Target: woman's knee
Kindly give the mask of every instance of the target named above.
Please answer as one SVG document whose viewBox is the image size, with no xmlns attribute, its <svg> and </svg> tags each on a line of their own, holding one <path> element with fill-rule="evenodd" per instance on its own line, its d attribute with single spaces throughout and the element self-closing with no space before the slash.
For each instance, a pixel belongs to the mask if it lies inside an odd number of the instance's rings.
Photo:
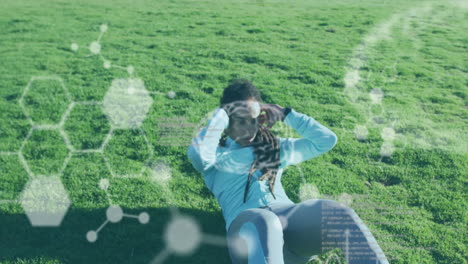
<svg viewBox="0 0 468 264">
<path fill-rule="evenodd" d="M 250 222 L 254 224 L 258 229 L 262 229 L 276 231 L 282 231 L 281 221 L 280 220 L 276 214 L 268 210 L 264 209 L 255 208 L 253 209 L 245 210 L 239 214 L 240 217 L 246 219 Z"/>
<path fill-rule="evenodd" d="M 281 249 L 284 243 L 280 219 L 273 212 L 263 209 L 256 209 L 249 209 L 242 212 L 238 215 L 233 223 L 233 228 L 228 231 L 228 244 L 233 259 L 242 258 L 246 258 L 248 254 L 250 259 L 261 259 L 267 256 L 272 256 L 273 252 Z"/>
<path fill-rule="evenodd" d="M 283 236 L 282 228 L 281 223 L 277 215 L 269 210 L 255 208 L 246 210 L 240 213 L 233 222 L 231 227 L 227 235 L 235 237 L 241 234 L 245 236 L 263 236 L 267 239 L 282 240 Z"/>
</svg>

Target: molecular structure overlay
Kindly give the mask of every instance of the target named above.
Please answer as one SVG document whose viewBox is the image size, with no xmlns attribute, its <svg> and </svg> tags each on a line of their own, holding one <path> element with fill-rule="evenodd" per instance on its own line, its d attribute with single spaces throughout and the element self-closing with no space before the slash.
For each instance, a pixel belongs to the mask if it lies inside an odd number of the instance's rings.
<svg viewBox="0 0 468 264">
<path fill-rule="evenodd" d="M 106 211 L 106 219 L 103 224 L 102 224 L 95 230 L 90 230 L 86 235 L 87 240 L 90 242 L 94 242 L 97 240 L 99 231 L 103 229 L 109 222 L 113 223 L 117 223 L 121 221 L 123 217 L 134 218 L 138 219 L 141 224 L 147 224 L 151 218 L 147 212 L 143 212 L 138 215 L 125 214 L 120 206 L 113 204 L 108 191 L 110 184 L 109 180 L 104 178 L 99 181 L 99 187 L 106 192 L 106 196 L 110 205 Z"/>
<path fill-rule="evenodd" d="M 152 146 L 141 126 L 153 101 L 149 94 L 164 94 L 157 91 L 151 92 L 147 91 L 142 80 L 134 78 L 114 80 L 106 94 L 103 101 L 74 101 L 61 77 L 55 76 L 33 76 L 24 89 L 18 102 L 31 128 L 17 151 L 0 152 L 0 155 L 16 155 L 28 175 L 29 179 L 18 200 L 0 200 L 0 204 L 15 203 L 20 203 L 32 226 L 39 227 L 59 227 L 71 204 L 68 194 L 62 183 L 61 178 L 66 167 L 73 155 L 80 153 L 100 153 L 112 177 L 140 177 L 147 167 L 152 168 L 153 181 L 167 181 L 171 179 L 169 167 L 163 162 L 159 162 L 154 165 L 150 162 L 154 155 Z M 146 144 L 149 154 L 138 172 L 131 174 L 120 174 L 115 171 L 105 152 L 115 132 L 123 129 L 130 129 L 138 132 L 142 142 Z M 70 138 L 66 127 L 68 119 L 76 109 L 81 107 L 93 107 L 98 108 L 105 113 L 107 119 L 111 125 L 109 130 L 98 148 L 88 149 L 77 146 Z M 108 189 L 110 185 L 109 179 L 101 179 L 98 186 L 105 192 L 110 205 L 106 212 L 107 219 L 98 229 L 89 231 L 86 235 L 86 239 L 90 242 L 95 242 L 98 237 L 98 232 L 109 223 L 118 223 L 123 217 L 136 218 L 142 224 L 148 223 L 150 219 L 148 212 L 143 212 L 138 215 L 125 214 L 121 207 L 112 202 Z M 26 157 L 29 152 L 34 152 L 34 148 L 39 148 L 39 151 L 47 151 L 47 146 L 40 146 L 40 138 L 45 135 L 64 145 L 64 149 L 67 154 L 61 160 L 53 161 L 53 165 L 61 164 L 57 166 L 50 166 L 43 168 Z M 57 107 L 58 114 L 51 114 L 48 121 L 41 121 L 40 117 L 35 114 L 32 107 L 28 102 L 34 101 L 31 97 L 31 93 L 53 95 L 52 97 L 45 95 L 46 99 L 38 100 L 38 104 L 48 104 L 53 96 L 59 100 L 63 108 Z M 114 65 L 100 54 L 101 49 L 100 40 L 102 36 L 107 30 L 107 25 L 104 24 L 100 26 L 101 33 L 97 41 L 90 43 L 89 49 L 93 56 L 98 54 L 103 61 L 104 68 L 108 69 L 112 67 L 125 69 L 131 78 L 135 72 L 133 66 L 123 67 Z M 77 51 L 80 46 L 74 42 L 71 46 L 71 51 Z M 172 99 L 177 95 L 173 90 L 166 95 Z M 51 123 L 51 119 L 57 121 Z"/>
</svg>

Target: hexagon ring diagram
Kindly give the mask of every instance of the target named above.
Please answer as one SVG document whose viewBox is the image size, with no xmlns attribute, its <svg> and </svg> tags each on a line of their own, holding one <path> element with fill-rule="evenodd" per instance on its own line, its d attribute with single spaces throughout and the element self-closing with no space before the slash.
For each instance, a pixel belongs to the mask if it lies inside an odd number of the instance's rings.
<svg viewBox="0 0 468 264">
<path fill-rule="evenodd" d="M 25 88 L 22 95 L 19 100 L 19 104 L 31 125 L 47 125 L 52 126 L 60 122 L 69 105 L 72 101 L 72 98 L 62 79 L 60 77 L 52 76 L 33 76 Z"/>
<path fill-rule="evenodd" d="M 20 197 L 20 202 L 28 218 L 33 226 L 51 226 L 55 227 L 60 225 L 64 216 L 68 210 L 71 203 L 67 193 L 61 182 L 59 177 L 49 176 L 36 176 L 28 182 Z"/>
<path fill-rule="evenodd" d="M 106 114 L 109 118 L 113 127 L 113 128 L 128 129 L 139 128 L 144 120 L 153 102 L 153 100 L 146 89 L 142 80 L 133 78 L 129 78 L 127 79 L 117 79 L 113 80 L 111 86 L 107 92 L 104 99 L 104 109 Z"/>
</svg>

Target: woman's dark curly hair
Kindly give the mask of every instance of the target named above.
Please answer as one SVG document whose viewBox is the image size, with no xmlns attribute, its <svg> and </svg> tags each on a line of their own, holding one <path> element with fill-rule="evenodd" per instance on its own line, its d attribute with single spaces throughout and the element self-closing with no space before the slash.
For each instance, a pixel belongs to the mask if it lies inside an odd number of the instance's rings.
<svg viewBox="0 0 468 264">
<path fill-rule="evenodd" d="M 258 179 L 261 180 L 267 178 L 269 183 L 269 189 L 274 198 L 276 199 L 274 193 L 274 185 L 278 168 L 280 164 L 279 149 L 279 139 L 270 130 L 265 127 L 261 126 L 252 144 L 256 158 L 250 169 L 244 193 L 244 204 L 246 201 L 247 196 L 252 175 L 259 168 L 262 172 L 262 176 Z M 224 90 L 220 102 L 221 107 L 226 109 L 230 107 L 232 108 L 232 103 L 246 100 L 250 98 L 255 98 L 258 102 L 262 103 L 261 92 L 248 79 L 233 79 Z M 227 136 L 224 131 L 219 143 L 222 146 L 226 146 L 226 140 Z M 229 113 L 236 110 L 228 110 L 227 112 Z"/>
<path fill-rule="evenodd" d="M 229 84 L 224 90 L 220 102 L 221 106 L 235 101 L 242 100 L 246 100 L 252 97 L 256 99 L 257 101 L 262 102 L 261 93 L 249 80 L 245 79 L 233 79 Z"/>
</svg>

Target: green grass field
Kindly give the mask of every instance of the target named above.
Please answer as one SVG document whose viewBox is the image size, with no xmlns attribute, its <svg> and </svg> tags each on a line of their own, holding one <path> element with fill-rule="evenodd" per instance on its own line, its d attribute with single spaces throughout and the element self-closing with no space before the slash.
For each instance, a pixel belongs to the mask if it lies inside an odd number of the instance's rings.
<svg viewBox="0 0 468 264">
<path fill-rule="evenodd" d="M 175 145 L 162 144 L 162 119 L 183 117 L 187 124 L 199 125 L 208 112 L 217 107 L 222 91 L 232 77 L 249 78 L 261 90 L 265 102 L 287 106 L 313 117 L 336 133 L 339 142 L 329 153 L 284 170 L 282 182 L 290 198 L 297 203 L 307 198 L 325 197 L 350 203 L 372 232 L 391 263 L 444 264 L 467 263 L 467 154 L 468 18 L 467 4 L 462 2 L 388 1 L 367 0 L 353 1 L 251 1 L 103 0 L 95 1 L 35 0 L 2 0 L 0 11 L 0 263 L 149 263 L 158 255 L 162 263 L 230 263 L 227 248 L 220 242 L 226 234 L 221 209 L 185 155 L 192 130 L 177 139 Z M 32 227 L 19 201 L 30 177 L 60 177 L 71 204 L 59 227 Z M 108 137 L 112 125 L 101 104 L 115 79 L 130 77 L 143 80 L 152 102 L 139 129 L 117 129 Z M 202 243 L 190 255 L 170 254 L 164 257 L 167 247 L 165 232 L 168 224 L 176 212 L 193 217 L 205 237 L 211 237 L 216 243 Z M 126 216 L 118 223 L 108 223 L 100 232 L 95 243 L 88 242 L 86 234 L 106 222 L 106 211 L 111 203 L 120 205 L 125 214 L 149 213 L 150 221 L 146 225 Z M 280 136 L 295 136 L 283 123 L 273 127 Z M 60 129 L 32 128 L 29 118 L 36 124 L 62 124 Z M 100 52 L 97 56 L 88 47 L 99 38 Z M 100 36 L 103 23 L 108 30 Z M 173 98 L 165 95 L 171 91 L 177 95 Z M 45 196 L 54 190 L 44 189 Z M 321 256 L 323 264 L 328 255 Z"/>
</svg>

